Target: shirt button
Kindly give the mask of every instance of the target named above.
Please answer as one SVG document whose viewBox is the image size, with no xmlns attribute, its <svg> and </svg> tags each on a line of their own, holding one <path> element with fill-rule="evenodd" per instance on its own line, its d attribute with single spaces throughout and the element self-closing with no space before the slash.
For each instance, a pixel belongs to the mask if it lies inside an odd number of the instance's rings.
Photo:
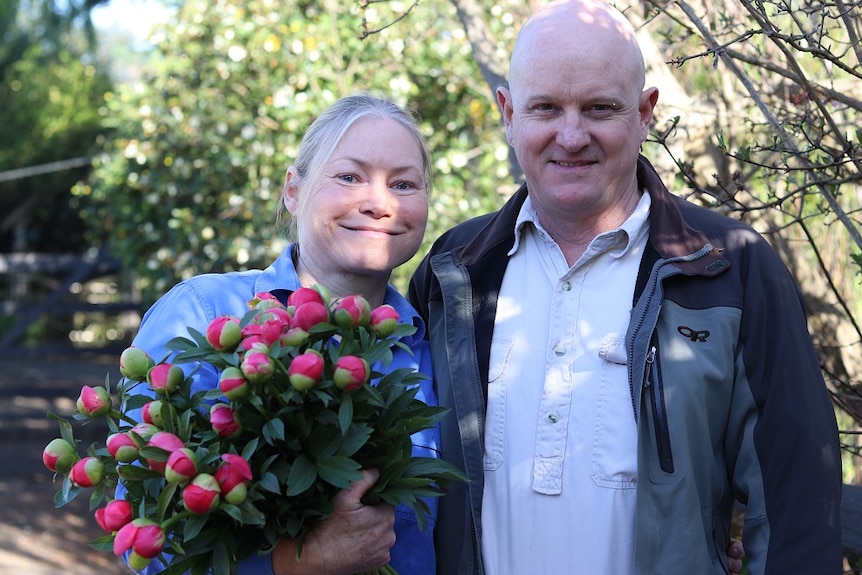
<svg viewBox="0 0 862 575">
<path fill-rule="evenodd" d="M 557 347 L 554 351 L 555 355 L 559 357 L 560 357 L 566 354 L 565 348 L 561 347 Z"/>
<path fill-rule="evenodd" d="M 562 289 L 565 291 L 570 291 L 571 289 L 571 284 L 569 281 L 565 281 L 562 286 Z"/>
<path fill-rule="evenodd" d="M 554 413 L 552 413 L 548 415 L 548 421 L 553 424 L 557 423 L 559 419 L 559 418 L 558 414 Z"/>
</svg>

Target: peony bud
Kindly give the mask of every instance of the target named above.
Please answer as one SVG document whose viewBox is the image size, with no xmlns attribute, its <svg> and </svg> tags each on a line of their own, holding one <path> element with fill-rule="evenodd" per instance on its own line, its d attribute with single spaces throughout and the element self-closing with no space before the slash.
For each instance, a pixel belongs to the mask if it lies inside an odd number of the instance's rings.
<svg viewBox="0 0 862 575">
<path fill-rule="evenodd" d="M 312 288 L 301 287 L 289 294 L 287 302 L 288 307 L 298 308 L 304 304 L 309 302 L 313 302 L 325 306 L 326 302 L 320 291 Z"/>
<path fill-rule="evenodd" d="M 146 458 L 149 468 L 163 475 L 165 474 L 166 462 L 170 454 L 177 450 L 185 447 L 184 443 L 179 437 L 172 433 L 165 431 L 159 431 L 148 441 L 147 446 L 161 449 L 166 452 L 164 458 Z"/>
<path fill-rule="evenodd" d="M 236 505 L 240 504 L 245 500 L 247 493 L 247 483 L 252 480 L 253 476 L 249 463 L 241 456 L 234 454 L 225 454 L 221 456 L 224 462 L 215 473 L 215 477 L 220 486 L 221 494 L 227 502 Z"/>
<path fill-rule="evenodd" d="M 49 442 L 43 451 L 42 457 L 44 465 L 51 471 L 66 474 L 78 460 L 78 456 L 73 445 L 61 438 L 57 438 Z"/>
<path fill-rule="evenodd" d="M 291 328 L 299 328 L 305 331 L 310 331 L 312 327 L 329 321 L 329 311 L 323 304 L 315 302 L 307 302 L 296 308 L 291 323 Z"/>
<path fill-rule="evenodd" d="M 209 324 L 206 330 L 205 337 L 208 343 L 215 349 L 219 351 L 233 351 L 239 343 L 241 338 L 240 320 L 235 317 L 225 315 L 214 319 Z"/>
<path fill-rule="evenodd" d="M 243 338 L 238 346 L 240 350 L 249 351 L 256 348 L 268 350 L 270 344 L 266 340 L 263 334 L 256 329 L 250 329 L 248 325 L 243 331 Z"/>
<path fill-rule="evenodd" d="M 134 347 L 130 347 L 121 352 L 119 368 L 122 375 L 130 380 L 139 381 L 145 381 L 149 370 L 155 365 L 154 360 L 144 350 Z"/>
<path fill-rule="evenodd" d="M 182 496 L 185 507 L 191 512 L 197 514 L 207 514 L 218 506 L 221 492 L 218 482 L 215 477 L 209 474 L 203 473 L 198 475 L 183 489 Z"/>
<path fill-rule="evenodd" d="M 219 388 L 226 398 L 232 401 L 241 401 L 247 398 L 251 390 L 251 386 L 249 382 L 245 377 L 241 369 L 233 366 L 229 366 L 224 369 L 219 378 Z"/>
<path fill-rule="evenodd" d="M 166 395 L 176 391 L 182 383 L 185 377 L 183 370 L 178 366 L 166 363 L 161 363 L 151 368 L 147 374 L 147 381 L 156 393 L 160 395 Z"/>
<path fill-rule="evenodd" d="M 181 448 L 172 452 L 168 458 L 165 469 L 165 479 L 170 483 L 184 483 L 195 477 L 198 473 L 198 459 L 194 452 L 188 448 Z"/>
<path fill-rule="evenodd" d="M 370 369 L 367 361 L 362 358 L 350 355 L 346 355 L 338 359 L 334 367 L 333 380 L 337 387 L 346 391 L 352 391 L 361 387 L 368 381 L 370 374 Z"/>
<path fill-rule="evenodd" d="M 70 477 L 73 482 L 80 487 L 85 488 L 93 487 L 99 484 L 102 480 L 104 476 L 104 467 L 101 461 L 95 457 L 85 457 L 74 464 L 70 471 Z"/>
<path fill-rule="evenodd" d="M 258 292 L 252 299 L 247 302 L 249 309 L 267 309 L 283 305 L 276 296 L 269 292 Z"/>
<path fill-rule="evenodd" d="M 292 327 L 283 334 L 279 339 L 282 346 L 287 347 L 300 347 L 308 340 L 309 336 L 308 332 L 300 328 Z"/>
<path fill-rule="evenodd" d="M 162 408 L 164 404 L 161 400 L 154 400 L 146 403 L 142 408 L 142 417 L 145 423 L 151 424 L 160 429 L 164 429 L 164 420 L 162 414 Z"/>
<path fill-rule="evenodd" d="M 371 310 L 369 302 L 363 296 L 355 295 L 349 295 L 339 300 L 334 307 L 333 314 L 336 324 L 344 328 L 350 328 L 369 325 Z"/>
<path fill-rule="evenodd" d="M 127 433 L 120 432 L 109 435 L 106 441 L 106 446 L 111 456 L 118 461 L 124 463 L 128 463 L 137 459 L 138 455 L 138 446 L 132 437 Z"/>
<path fill-rule="evenodd" d="M 210 419 L 213 430 L 222 438 L 230 438 L 239 434 L 242 429 L 241 424 L 234 410 L 228 405 L 222 403 L 218 403 L 213 405 L 210 411 Z"/>
<path fill-rule="evenodd" d="M 111 411 L 112 404 L 109 392 L 104 387 L 97 387 L 83 386 L 79 397 L 76 404 L 78 412 L 82 415 L 92 418 L 102 416 L 107 414 Z"/>
<path fill-rule="evenodd" d="M 95 518 L 97 522 L 104 531 L 111 533 L 119 530 L 133 520 L 132 508 L 130 502 L 123 500 L 114 500 L 109 502 L 106 506 L 95 511 Z"/>
<path fill-rule="evenodd" d="M 267 380 L 272 377 L 275 369 L 275 365 L 273 359 L 269 356 L 268 349 L 264 351 L 260 348 L 254 347 L 244 355 L 240 367 L 242 375 L 253 384 L 260 383 Z"/>
<path fill-rule="evenodd" d="M 114 539 L 113 546 L 114 554 L 120 556 L 131 549 L 134 555 L 138 555 L 137 559 L 151 559 L 160 553 L 164 548 L 166 541 L 166 535 L 160 526 L 151 520 L 143 518 L 137 518 L 120 528 Z M 145 561 L 142 566 L 147 566 Z M 132 559 L 130 556 L 130 565 Z"/>
<path fill-rule="evenodd" d="M 143 422 L 134 426 L 130 431 L 130 433 L 134 433 L 146 442 L 148 442 L 154 435 L 160 431 L 160 429 L 149 423 Z"/>
<path fill-rule="evenodd" d="M 400 319 L 399 313 L 389 304 L 384 304 L 374 309 L 371 313 L 370 323 L 371 327 L 376 334 L 381 337 L 387 337 L 394 332 Z"/>
<path fill-rule="evenodd" d="M 324 360 L 322 355 L 318 352 L 314 350 L 308 350 L 293 359 L 290 364 L 288 370 L 289 379 L 292 386 L 299 391 L 305 391 L 311 388 L 322 376 L 324 365 Z"/>
</svg>

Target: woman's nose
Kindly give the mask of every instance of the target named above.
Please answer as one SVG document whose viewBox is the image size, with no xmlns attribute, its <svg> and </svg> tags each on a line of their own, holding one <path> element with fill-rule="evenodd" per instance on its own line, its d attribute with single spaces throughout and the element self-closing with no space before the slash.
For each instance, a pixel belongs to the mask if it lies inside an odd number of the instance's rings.
<svg viewBox="0 0 862 575">
<path fill-rule="evenodd" d="M 360 210 L 378 217 L 382 217 L 391 214 L 394 198 L 389 189 L 386 179 L 372 178 L 366 187 L 366 193 L 360 205 Z"/>
</svg>

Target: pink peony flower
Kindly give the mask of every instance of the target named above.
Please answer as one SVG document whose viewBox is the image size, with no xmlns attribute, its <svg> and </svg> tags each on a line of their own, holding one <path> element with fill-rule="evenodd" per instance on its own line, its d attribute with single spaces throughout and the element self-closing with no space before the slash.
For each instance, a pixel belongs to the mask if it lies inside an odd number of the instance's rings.
<svg viewBox="0 0 862 575">
<path fill-rule="evenodd" d="M 245 500 L 247 493 L 247 484 L 253 477 L 251 468 L 248 462 L 241 456 L 234 454 L 223 454 L 221 459 L 225 462 L 216 470 L 215 477 L 220 486 L 221 494 L 227 502 L 236 505 L 240 504 Z"/>
<path fill-rule="evenodd" d="M 374 309 L 371 313 L 370 324 L 373 330 L 381 337 L 387 337 L 394 332 L 400 319 L 399 313 L 389 304 L 384 304 Z"/>
<path fill-rule="evenodd" d="M 307 332 L 313 327 L 320 323 L 329 322 L 329 312 L 326 306 L 321 303 L 313 302 L 307 302 L 297 307 L 294 313 L 291 323 L 291 328 L 299 328 Z"/>
<path fill-rule="evenodd" d="M 86 457 L 79 460 L 71 467 L 70 474 L 70 479 L 78 486 L 84 488 L 94 487 L 100 483 L 104 477 L 104 467 L 101 461 L 95 457 Z"/>
<path fill-rule="evenodd" d="M 308 350 L 293 359 L 290 363 L 288 370 L 289 379 L 292 386 L 299 391 L 305 391 L 311 388 L 321 378 L 325 362 L 323 356 L 318 352 L 314 350 Z"/>
<path fill-rule="evenodd" d="M 357 295 L 349 295 L 337 301 L 333 311 L 334 321 L 341 327 L 348 328 L 368 325 L 370 320 L 371 308 L 369 303 L 363 296 Z"/>
<path fill-rule="evenodd" d="M 185 377 L 183 370 L 178 366 L 166 363 L 161 363 L 151 368 L 147 374 L 147 381 L 158 395 L 167 395 L 177 390 L 182 383 Z"/>
<path fill-rule="evenodd" d="M 144 518 L 137 518 L 120 528 L 116 535 L 113 545 L 114 554 L 119 556 L 130 550 L 140 558 L 151 559 L 160 553 L 164 548 L 166 541 L 166 536 L 159 524 Z"/>
<path fill-rule="evenodd" d="M 242 375 L 252 383 L 260 383 L 272 377 L 275 369 L 275 364 L 273 360 L 269 355 L 268 348 L 264 351 L 260 348 L 254 347 L 244 355 L 240 367 Z"/>
<path fill-rule="evenodd" d="M 240 368 L 229 366 L 224 369 L 219 378 L 219 388 L 226 398 L 232 401 L 241 401 L 248 397 L 252 387 Z"/>
<path fill-rule="evenodd" d="M 49 442 L 43 451 L 42 458 L 44 464 L 50 471 L 66 474 L 78 460 L 78 456 L 73 445 L 61 438 L 57 438 Z"/>
<path fill-rule="evenodd" d="M 138 445 L 128 433 L 120 432 L 109 435 L 106 442 L 106 446 L 111 456 L 119 462 L 128 463 L 137 459 L 138 455 Z"/>
<path fill-rule="evenodd" d="M 233 351 L 239 343 L 241 339 L 240 320 L 236 317 L 224 315 L 216 318 L 210 322 L 206 330 L 205 337 L 208 343 L 215 349 L 219 351 Z"/>
<path fill-rule="evenodd" d="M 147 446 L 158 448 L 166 452 L 164 458 L 154 459 L 156 458 L 147 458 L 148 467 L 164 476 L 167 460 L 171 453 L 186 446 L 179 437 L 172 433 L 165 431 L 159 431 L 148 441 Z"/>
<path fill-rule="evenodd" d="M 318 290 L 311 288 L 301 287 L 290 294 L 287 301 L 288 307 L 298 308 L 305 303 L 313 302 L 325 306 L 326 304 L 323 296 Z"/>
<path fill-rule="evenodd" d="M 96 510 L 94 515 L 97 522 L 104 531 L 111 533 L 119 530 L 124 526 L 132 521 L 133 517 L 131 504 L 127 501 L 123 500 L 113 500 L 104 507 Z"/>
<path fill-rule="evenodd" d="M 122 375 L 130 380 L 139 381 L 145 381 L 148 372 L 155 364 L 154 360 L 142 349 L 134 347 L 128 347 L 121 354 L 119 364 L 119 368 Z"/>
<path fill-rule="evenodd" d="M 76 404 L 77 410 L 81 415 L 92 418 L 99 417 L 107 414 L 111 411 L 112 404 L 109 392 L 104 387 L 97 387 L 83 386 Z"/>
<path fill-rule="evenodd" d="M 144 442 L 148 442 L 154 435 L 160 431 L 160 429 L 154 425 L 146 422 L 143 422 L 138 424 L 131 428 L 129 433 L 132 433 L 140 437 Z"/>
<path fill-rule="evenodd" d="M 218 403 L 213 405 L 210 411 L 210 419 L 213 430 L 221 437 L 226 438 L 230 438 L 239 434 L 242 430 L 241 425 L 233 409 L 228 405 L 222 403 Z"/>
<path fill-rule="evenodd" d="M 360 357 L 349 355 L 345 355 L 338 359 L 334 367 L 333 380 L 337 387 L 346 391 L 352 391 L 361 387 L 368 381 L 370 374 L 370 369 L 367 361 Z"/>
<path fill-rule="evenodd" d="M 184 447 L 176 450 L 171 453 L 167 460 L 164 474 L 166 480 L 170 483 L 174 483 L 181 484 L 187 482 L 198 474 L 198 459 L 193 450 Z"/>
<path fill-rule="evenodd" d="M 146 403 L 142 408 L 142 417 L 145 423 L 151 424 L 160 429 L 164 428 L 164 420 L 162 414 L 163 401 L 159 400 L 154 400 Z"/>
<path fill-rule="evenodd" d="M 197 514 L 207 514 L 218 506 L 219 503 L 221 490 L 218 482 L 215 477 L 209 474 L 203 473 L 198 475 L 183 489 L 182 496 L 185 507 L 191 512 Z"/>
</svg>

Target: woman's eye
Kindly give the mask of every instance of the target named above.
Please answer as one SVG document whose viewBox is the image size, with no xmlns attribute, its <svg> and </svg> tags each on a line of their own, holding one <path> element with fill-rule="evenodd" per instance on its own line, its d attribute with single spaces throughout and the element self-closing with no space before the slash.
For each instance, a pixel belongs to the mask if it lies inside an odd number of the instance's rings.
<svg viewBox="0 0 862 575">
<path fill-rule="evenodd" d="M 402 194 L 411 194 L 419 190 L 421 186 L 409 181 L 398 181 L 391 186 L 392 190 L 397 193 Z"/>
<path fill-rule="evenodd" d="M 336 177 L 340 180 L 347 183 L 355 183 L 357 180 L 356 176 L 355 176 L 351 174 L 340 174 Z"/>
</svg>

